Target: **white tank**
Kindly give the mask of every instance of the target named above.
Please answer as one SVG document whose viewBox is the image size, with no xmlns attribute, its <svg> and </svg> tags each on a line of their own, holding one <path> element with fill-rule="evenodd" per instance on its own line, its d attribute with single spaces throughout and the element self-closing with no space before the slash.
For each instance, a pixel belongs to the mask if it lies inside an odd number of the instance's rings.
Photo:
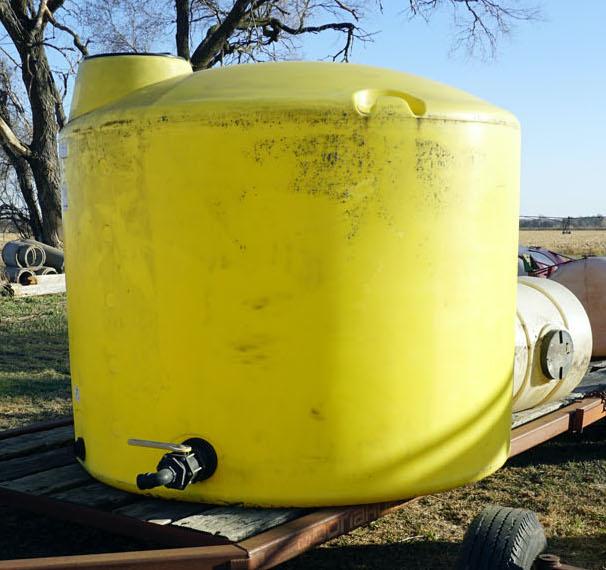
<svg viewBox="0 0 606 570">
<path fill-rule="evenodd" d="M 529 277 L 519 277 L 518 284 L 514 378 L 513 411 L 520 411 L 564 397 L 577 386 L 587 371 L 592 351 L 592 334 L 588 317 L 579 300 L 564 286 L 551 280 Z"/>
</svg>

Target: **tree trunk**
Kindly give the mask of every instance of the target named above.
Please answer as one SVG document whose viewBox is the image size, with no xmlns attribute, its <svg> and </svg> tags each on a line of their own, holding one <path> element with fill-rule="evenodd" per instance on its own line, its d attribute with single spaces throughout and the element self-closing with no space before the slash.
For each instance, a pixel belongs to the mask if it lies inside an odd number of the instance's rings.
<svg viewBox="0 0 606 570">
<path fill-rule="evenodd" d="M 22 75 L 31 106 L 33 130 L 30 148 L 32 153 L 28 160 L 36 186 L 37 198 L 42 213 L 41 228 L 41 241 L 53 246 L 59 246 L 61 242 L 61 201 L 60 192 L 61 176 L 57 145 L 57 139 L 59 128 L 57 113 L 57 105 L 62 103 L 57 101 L 54 80 L 43 45 L 43 35 L 41 32 L 32 45 L 19 49 L 22 61 Z"/>
<path fill-rule="evenodd" d="M 37 240 L 44 241 L 43 237 L 42 224 L 38 207 L 35 197 L 35 191 L 32 181 L 31 172 L 27 161 L 23 158 L 15 155 L 9 152 L 6 152 L 16 174 L 20 190 L 28 211 L 29 223 L 33 237 Z"/>
<path fill-rule="evenodd" d="M 189 32 L 190 26 L 190 0 L 175 0 L 176 14 L 176 42 L 177 54 L 187 60 L 191 59 L 190 58 Z"/>
</svg>

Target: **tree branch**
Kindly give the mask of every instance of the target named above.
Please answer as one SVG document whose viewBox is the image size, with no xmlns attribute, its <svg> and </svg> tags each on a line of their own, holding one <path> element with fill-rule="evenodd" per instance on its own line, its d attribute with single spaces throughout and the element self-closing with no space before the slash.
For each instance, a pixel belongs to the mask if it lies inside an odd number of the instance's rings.
<svg viewBox="0 0 606 570">
<path fill-rule="evenodd" d="M 32 30 L 32 33 L 35 33 L 41 30 L 42 28 L 45 15 L 48 10 L 47 5 L 49 0 L 41 0 L 38 11 L 35 18 L 34 23 Z"/>
<path fill-rule="evenodd" d="M 67 26 L 63 24 L 58 22 L 55 18 L 53 13 L 48 8 L 46 12 L 48 20 L 52 25 L 54 27 L 58 29 L 63 31 L 68 34 L 72 37 L 74 46 L 78 49 L 81 53 L 85 57 L 89 55 L 88 48 L 87 49 L 88 41 L 84 44 L 81 39 L 77 33 Z"/>
<path fill-rule="evenodd" d="M 210 28 L 204 40 L 198 46 L 191 57 L 191 62 L 195 70 L 207 68 L 212 60 L 221 50 L 246 15 L 254 0 L 236 0 L 233 6 L 221 24 Z"/>
<path fill-rule="evenodd" d="M 56 12 L 64 3 L 64 0 L 48 0 L 48 10 L 52 13 Z"/>
<path fill-rule="evenodd" d="M 262 23 L 263 27 L 263 34 L 271 39 L 271 41 L 277 41 L 281 31 L 285 32 L 290 35 L 299 35 L 309 33 L 319 33 L 324 31 L 331 30 L 346 32 L 347 36 L 345 46 L 334 55 L 332 59 L 335 61 L 341 56 L 344 61 L 348 61 L 351 52 L 354 36 L 357 29 L 356 24 L 349 22 L 336 22 L 315 26 L 306 26 L 300 25 L 297 29 L 287 25 L 275 18 L 272 18 L 267 21 Z M 369 36 L 363 36 L 367 39 Z"/>
<path fill-rule="evenodd" d="M 489 52 L 491 56 L 495 55 L 497 45 L 499 37 L 509 33 L 512 21 L 530 21 L 540 19 L 541 11 L 536 2 L 529 2 L 528 6 L 521 5 L 514 0 L 408 0 L 408 11 L 411 17 L 419 16 L 428 22 L 433 15 L 441 8 L 450 7 L 458 33 L 455 39 L 454 48 L 465 46 L 471 55 L 478 49 Z"/>
<path fill-rule="evenodd" d="M 28 158 L 32 156 L 31 149 L 17 137 L 4 118 L 0 117 L 0 137 L 6 145 L 10 148 L 12 152 L 21 157 Z"/>
</svg>

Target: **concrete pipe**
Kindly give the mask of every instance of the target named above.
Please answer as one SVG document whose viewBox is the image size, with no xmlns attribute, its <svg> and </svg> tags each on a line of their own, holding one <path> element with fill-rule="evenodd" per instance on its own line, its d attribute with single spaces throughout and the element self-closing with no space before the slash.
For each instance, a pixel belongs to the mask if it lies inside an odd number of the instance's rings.
<svg viewBox="0 0 606 570">
<path fill-rule="evenodd" d="M 56 269 L 52 267 L 44 266 L 39 268 L 35 271 L 36 275 L 53 275 L 58 273 Z"/>
<path fill-rule="evenodd" d="M 25 240 L 25 242 L 40 248 L 45 252 L 45 265 L 54 269 L 59 273 L 64 273 L 64 254 L 62 250 L 32 239 Z"/>
<path fill-rule="evenodd" d="M 4 267 L 4 274 L 7 280 L 13 283 L 17 283 L 21 285 L 30 285 L 36 283 L 35 273 L 33 269 L 27 268 L 10 266 Z"/>
<path fill-rule="evenodd" d="M 25 240 L 14 240 L 6 243 L 2 251 L 2 258 L 5 264 L 9 266 L 35 269 L 43 266 L 46 260 L 46 252 L 36 243 L 31 243 Z"/>
</svg>

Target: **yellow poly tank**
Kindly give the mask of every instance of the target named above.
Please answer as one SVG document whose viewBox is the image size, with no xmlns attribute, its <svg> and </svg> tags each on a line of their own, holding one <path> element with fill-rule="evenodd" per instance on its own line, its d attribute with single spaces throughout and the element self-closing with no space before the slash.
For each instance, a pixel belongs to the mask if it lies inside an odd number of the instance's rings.
<svg viewBox="0 0 606 570">
<path fill-rule="evenodd" d="M 524 276 L 519 278 L 517 302 L 513 411 L 520 411 L 561 399 L 573 391 L 587 372 L 592 352 L 592 331 L 587 314 L 581 303 L 570 290 L 556 282 L 547 279 Z"/>
<path fill-rule="evenodd" d="M 64 213 L 71 364 L 77 450 L 87 471 L 117 488 L 181 500 L 272 506 L 340 505 L 398 499 L 454 487 L 486 476 L 503 464 L 508 454 L 511 414 L 518 219 L 519 125 L 512 115 L 451 87 L 403 73 L 357 65 L 297 62 L 244 65 L 192 73 L 187 63 L 172 57 L 132 55 L 85 59 L 79 71 L 70 120 L 60 137 L 65 179 Z M 191 478 L 177 488 L 184 456 L 196 456 Z"/>
</svg>

